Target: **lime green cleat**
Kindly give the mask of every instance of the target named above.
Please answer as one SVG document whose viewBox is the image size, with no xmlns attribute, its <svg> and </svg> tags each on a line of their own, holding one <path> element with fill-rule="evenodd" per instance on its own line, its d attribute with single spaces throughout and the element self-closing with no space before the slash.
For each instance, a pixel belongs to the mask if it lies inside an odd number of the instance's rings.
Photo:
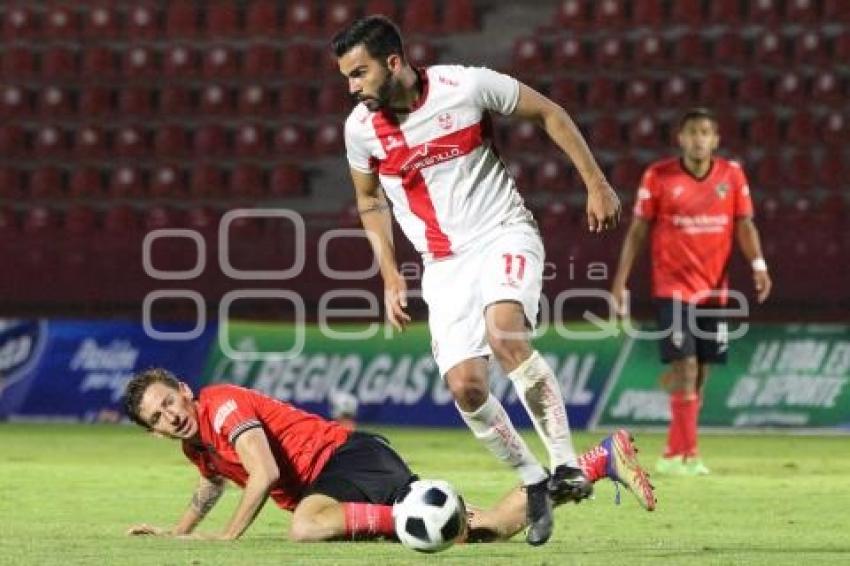
<svg viewBox="0 0 850 566">
<path fill-rule="evenodd" d="M 658 459 L 655 465 L 655 470 L 658 474 L 667 475 L 685 475 L 685 465 L 681 456 L 675 456 L 671 457 L 663 457 Z"/>
<path fill-rule="evenodd" d="M 709 475 L 710 471 L 705 465 L 700 458 L 689 458 L 683 464 L 683 474 L 685 475 L 692 476 Z"/>
</svg>

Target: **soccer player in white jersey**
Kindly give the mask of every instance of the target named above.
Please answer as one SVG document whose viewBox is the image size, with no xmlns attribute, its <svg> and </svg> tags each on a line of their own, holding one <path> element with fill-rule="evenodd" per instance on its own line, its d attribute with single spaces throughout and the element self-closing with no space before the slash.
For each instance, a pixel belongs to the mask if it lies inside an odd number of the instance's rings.
<svg viewBox="0 0 850 566">
<path fill-rule="evenodd" d="M 395 262 L 388 197 L 397 222 L 423 257 L 422 294 L 429 308 L 429 321 L 434 357 L 461 415 L 476 437 L 499 459 L 515 468 L 526 489 L 529 526 L 527 541 L 534 545 L 544 544 L 552 534 L 552 501 L 580 500 L 591 495 L 591 484 L 578 467 L 562 395 L 552 369 L 530 344 L 530 330 L 536 322 L 545 252 L 536 226 L 505 167 L 492 147 L 489 113 L 494 112 L 535 121 L 572 161 L 588 189 L 587 220 L 592 233 L 616 227 L 621 205 L 574 123 L 562 108 L 514 78 L 484 68 L 441 65 L 417 70 L 406 60 L 398 27 L 380 15 L 358 20 L 336 35 L 331 43 L 342 74 L 347 78 L 350 92 L 359 102 L 345 123 L 346 148 L 360 216 L 379 263 L 385 289 L 385 305 L 390 323 L 401 330 L 411 320 L 406 311 L 406 283 Z M 489 393 L 488 358 L 492 354 L 512 381 L 548 451 L 552 472 L 551 476 L 529 450 L 498 399 Z"/>
</svg>

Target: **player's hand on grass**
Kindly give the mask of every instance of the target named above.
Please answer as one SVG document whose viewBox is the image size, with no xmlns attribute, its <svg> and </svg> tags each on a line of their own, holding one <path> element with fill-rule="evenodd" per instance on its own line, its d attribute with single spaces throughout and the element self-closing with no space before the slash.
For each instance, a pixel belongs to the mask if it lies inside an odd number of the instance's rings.
<svg viewBox="0 0 850 566">
<path fill-rule="evenodd" d="M 763 303 L 768 297 L 772 288 L 772 281 L 767 271 L 761 270 L 754 270 L 753 274 L 754 280 L 754 286 L 757 293 L 757 303 Z"/>
<path fill-rule="evenodd" d="M 126 533 L 129 536 L 170 536 L 170 531 L 152 525 L 144 524 L 131 526 Z"/>
<path fill-rule="evenodd" d="M 588 197 L 586 210 L 589 230 L 596 233 L 615 228 L 619 222 L 621 211 L 621 204 L 619 198 L 605 178 L 601 177 L 588 184 Z"/>
<path fill-rule="evenodd" d="M 616 315 L 622 318 L 627 317 L 629 313 L 629 292 L 624 282 L 614 280 L 611 291 L 612 299 L 612 306 Z"/>
<path fill-rule="evenodd" d="M 385 287 L 384 298 L 388 321 L 397 331 L 403 331 L 408 323 L 412 320 L 406 311 L 407 305 L 407 288 L 405 280 L 400 274 L 397 273 L 384 279 Z"/>
</svg>

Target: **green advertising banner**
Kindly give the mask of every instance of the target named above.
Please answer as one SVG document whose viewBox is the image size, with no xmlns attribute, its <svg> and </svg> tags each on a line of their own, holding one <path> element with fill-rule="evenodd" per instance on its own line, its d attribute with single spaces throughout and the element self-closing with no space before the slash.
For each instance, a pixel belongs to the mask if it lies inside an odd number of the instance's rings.
<svg viewBox="0 0 850 566">
<path fill-rule="evenodd" d="M 427 324 L 415 324 L 400 334 L 377 324 L 352 324 L 323 327 L 316 325 L 286 325 L 246 322 L 220 324 L 219 339 L 211 350 L 204 374 L 210 382 L 227 382 L 250 387 L 315 412 L 326 413 L 329 396 L 338 390 L 353 394 L 361 404 L 359 418 L 365 421 L 387 423 L 450 426 L 462 424 L 450 396 L 439 375 L 431 354 Z M 550 327 L 533 344 L 549 362 L 560 382 L 572 425 L 577 428 L 586 427 L 621 351 L 622 338 L 605 335 L 593 340 L 572 340 Z M 495 364 L 491 364 L 491 390 L 499 397 L 518 427 L 530 424 L 510 382 Z M 569 325 L 572 332 L 591 328 L 588 324 Z"/>
<path fill-rule="evenodd" d="M 850 427 L 850 325 L 752 325 L 742 338 L 730 342 L 728 362 L 726 366 L 714 365 L 707 385 L 700 423 L 709 426 L 738 427 L 780 426 L 785 427 Z M 624 363 L 621 371 L 614 375 L 589 426 L 608 427 L 614 425 L 665 425 L 670 418 L 667 394 L 660 388 L 659 379 L 664 369 L 658 357 L 658 347 L 655 341 L 628 338 L 624 345 Z"/>
</svg>

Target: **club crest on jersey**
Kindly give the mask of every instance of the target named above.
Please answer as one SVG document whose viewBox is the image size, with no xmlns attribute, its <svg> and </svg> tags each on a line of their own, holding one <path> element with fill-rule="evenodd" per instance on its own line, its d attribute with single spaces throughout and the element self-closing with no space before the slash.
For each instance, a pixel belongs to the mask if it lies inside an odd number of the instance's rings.
<svg viewBox="0 0 850 566">
<path fill-rule="evenodd" d="M 454 120 L 451 114 L 447 112 L 440 114 L 437 118 L 438 124 L 442 129 L 447 130 L 451 130 L 454 124 Z"/>
<path fill-rule="evenodd" d="M 729 191 L 729 187 L 728 183 L 720 183 L 714 188 L 717 194 L 720 199 L 724 199 Z"/>
<path fill-rule="evenodd" d="M 390 151 L 396 148 L 403 147 L 404 143 L 394 135 L 390 135 L 386 137 L 385 150 Z"/>
</svg>

